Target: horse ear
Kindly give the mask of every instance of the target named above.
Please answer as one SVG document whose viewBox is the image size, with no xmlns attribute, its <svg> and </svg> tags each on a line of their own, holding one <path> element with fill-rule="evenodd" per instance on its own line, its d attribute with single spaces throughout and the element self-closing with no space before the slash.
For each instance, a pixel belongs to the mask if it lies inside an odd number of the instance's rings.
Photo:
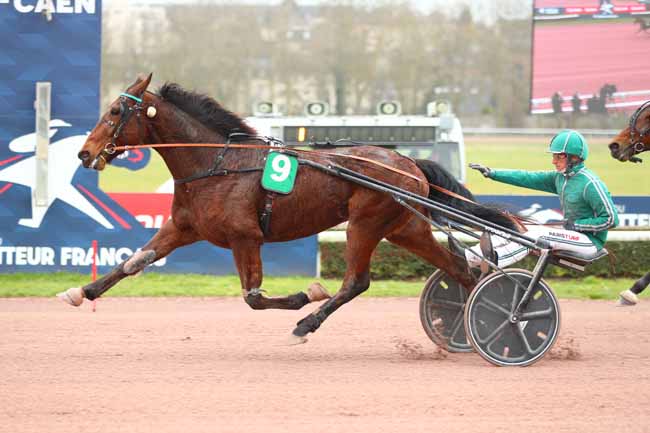
<svg viewBox="0 0 650 433">
<path fill-rule="evenodd" d="M 151 81 L 153 73 L 150 73 L 147 77 L 143 79 L 143 78 L 139 76 L 134 84 L 128 89 L 128 93 L 135 95 L 142 96 L 147 89 Z"/>
</svg>

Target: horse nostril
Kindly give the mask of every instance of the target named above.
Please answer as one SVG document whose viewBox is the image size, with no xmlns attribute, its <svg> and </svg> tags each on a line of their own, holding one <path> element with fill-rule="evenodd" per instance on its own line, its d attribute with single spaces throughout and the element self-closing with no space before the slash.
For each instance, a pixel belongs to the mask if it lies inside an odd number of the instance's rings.
<svg viewBox="0 0 650 433">
<path fill-rule="evenodd" d="M 615 142 L 613 142 L 609 144 L 609 149 L 612 151 L 618 151 L 619 147 L 619 144 Z"/>
<path fill-rule="evenodd" d="M 82 161 L 86 161 L 90 157 L 90 153 L 87 151 L 80 151 L 78 154 L 78 158 Z"/>
</svg>

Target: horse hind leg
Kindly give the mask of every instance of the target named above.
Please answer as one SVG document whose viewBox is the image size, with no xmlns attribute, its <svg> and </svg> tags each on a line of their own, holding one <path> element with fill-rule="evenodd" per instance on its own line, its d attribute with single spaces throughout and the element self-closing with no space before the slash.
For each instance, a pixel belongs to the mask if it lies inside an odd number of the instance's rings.
<svg viewBox="0 0 650 433">
<path fill-rule="evenodd" d="M 650 272 L 649 272 L 641 278 L 635 282 L 631 288 L 620 292 L 619 297 L 619 305 L 624 306 L 634 306 L 639 302 L 638 295 L 643 292 L 650 283 Z"/>
<path fill-rule="evenodd" d="M 347 267 L 341 289 L 332 297 L 324 303 L 316 310 L 299 321 L 289 338 L 289 345 L 305 343 L 307 340 L 306 335 L 316 331 L 325 320 L 336 310 L 368 289 L 370 284 L 370 261 L 372 253 L 382 237 L 380 230 L 372 230 L 367 226 L 362 230 L 357 227 L 364 225 L 349 222 L 347 232 L 346 257 Z"/>
<path fill-rule="evenodd" d="M 470 291 L 475 283 L 474 277 L 467 272 L 467 266 L 464 260 L 458 258 L 437 242 L 433 236 L 430 225 L 422 220 L 418 219 L 414 216 L 408 223 L 400 227 L 385 237 L 389 242 L 402 247 L 415 254 L 429 263 L 444 271 Z"/>
</svg>

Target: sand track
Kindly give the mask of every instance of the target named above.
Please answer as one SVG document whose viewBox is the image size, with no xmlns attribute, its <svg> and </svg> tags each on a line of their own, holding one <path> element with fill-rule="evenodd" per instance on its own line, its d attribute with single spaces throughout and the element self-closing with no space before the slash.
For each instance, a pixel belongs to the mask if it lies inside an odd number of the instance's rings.
<svg viewBox="0 0 650 433">
<path fill-rule="evenodd" d="M 650 301 L 630 309 L 615 308 L 611 303 L 599 301 L 562 301 L 563 325 L 559 341 L 552 353 L 539 363 L 529 368 L 495 368 L 474 354 L 448 354 L 440 351 L 429 341 L 419 324 L 417 299 L 358 299 L 336 312 L 304 346 L 282 346 L 294 323 L 309 311 L 251 311 L 241 299 L 139 299 L 109 298 L 101 300 L 95 314 L 87 304 L 76 310 L 53 299 L 0 299 L 0 431 L 15 432 L 248 432 L 302 431 L 319 432 L 492 432 L 498 429 L 524 428 L 528 431 L 579 432 L 650 432 L 650 371 L 647 367 L 650 350 Z"/>
</svg>

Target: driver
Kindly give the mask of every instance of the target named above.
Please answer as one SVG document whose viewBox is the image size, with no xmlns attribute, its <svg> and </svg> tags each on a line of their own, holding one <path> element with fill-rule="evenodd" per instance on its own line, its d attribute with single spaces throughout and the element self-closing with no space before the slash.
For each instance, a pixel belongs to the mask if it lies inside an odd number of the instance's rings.
<svg viewBox="0 0 650 433">
<path fill-rule="evenodd" d="M 527 236 L 535 239 L 542 238 L 549 242 L 552 249 L 571 251 L 585 255 L 592 255 L 602 248 L 606 242 L 608 230 L 618 225 L 618 216 L 607 187 L 594 173 L 585 167 L 585 162 L 588 156 L 588 146 L 586 140 L 579 132 L 572 130 L 562 130 L 551 140 L 549 151 L 552 155 L 552 164 L 556 167 L 554 171 L 494 170 L 479 164 L 470 164 L 471 168 L 477 170 L 485 177 L 501 182 L 526 188 L 558 194 L 565 220 L 562 228 L 540 225 L 527 225 Z M 521 245 L 493 235 L 486 249 L 493 255 L 488 259 L 502 268 L 523 259 L 530 251 Z M 479 266 L 482 260 L 481 246 L 477 245 L 464 251 L 468 264 L 473 267 Z"/>
</svg>

